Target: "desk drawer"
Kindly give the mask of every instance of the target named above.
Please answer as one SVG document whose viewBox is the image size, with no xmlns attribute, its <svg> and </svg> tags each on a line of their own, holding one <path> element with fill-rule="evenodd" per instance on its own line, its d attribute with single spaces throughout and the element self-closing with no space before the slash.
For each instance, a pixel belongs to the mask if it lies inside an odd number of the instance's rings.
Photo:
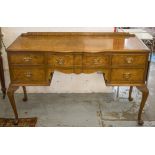
<svg viewBox="0 0 155 155">
<path fill-rule="evenodd" d="M 144 69 L 112 69 L 111 74 L 111 81 L 117 81 L 122 82 L 120 81 L 128 82 L 137 81 L 142 82 L 144 78 Z"/>
<path fill-rule="evenodd" d="M 84 55 L 83 58 L 83 65 L 89 67 L 100 67 L 105 66 L 109 64 L 109 56 L 103 55 L 95 55 L 97 54 L 91 55 L 92 54 L 88 55 Z"/>
<path fill-rule="evenodd" d="M 9 58 L 11 64 L 24 64 L 39 65 L 44 64 L 44 55 L 40 53 L 30 53 L 26 52 L 28 53 L 23 53 L 17 52 L 19 53 L 14 53 L 9 55 L 10 60 Z"/>
<path fill-rule="evenodd" d="M 112 58 L 112 65 L 145 65 L 147 57 L 146 55 L 140 55 L 126 54 L 121 54 L 119 55 L 113 55 Z"/>
<path fill-rule="evenodd" d="M 22 67 L 24 68 L 18 67 L 14 68 L 12 68 L 11 71 L 12 75 L 11 77 L 13 78 L 11 78 L 14 82 L 19 83 L 24 83 L 28 84 L 35 83 L 40 83 L 45 82 L 45 72 L 43 68 L 28 68 Z"/>
<path fill-rule="evenodd" d="M 56 67 L 72 67 L 73 65 L 73 55 L 69 55 L 68 53 L 68 55 L 64 54 L 63 55 L 59 54 L 60 55 L 50 55 L 48 58 L 48 64 L 50 64 Z"/>
</svg>

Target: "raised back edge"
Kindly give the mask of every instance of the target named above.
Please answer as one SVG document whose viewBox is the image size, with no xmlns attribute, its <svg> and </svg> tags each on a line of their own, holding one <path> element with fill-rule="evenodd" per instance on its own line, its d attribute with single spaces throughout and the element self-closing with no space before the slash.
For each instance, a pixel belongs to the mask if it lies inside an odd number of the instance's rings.
<svg viewBox="0 0 155 155">
<path fill-rule="evenodd" d="M 59 36 L 57 35 L 61 36 L 65 35 L 63 36 L 72 36 L 76 35 L 83 36 L 106 36 L 104 37 L 108 36 L 106 37 L 110 36 L 123 37 L 136 37 L 134 36 L 136 35 L 125 32 L 29 32 L 25 33 L 22 33 L 21 36 Z"/>
</svg>

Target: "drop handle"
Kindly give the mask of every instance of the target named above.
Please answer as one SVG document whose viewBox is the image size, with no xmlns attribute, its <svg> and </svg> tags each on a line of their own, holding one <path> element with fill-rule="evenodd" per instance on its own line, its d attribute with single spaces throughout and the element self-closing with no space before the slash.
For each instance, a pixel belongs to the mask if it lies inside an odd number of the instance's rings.
<svg viewBox="0 0 155 155">
<path fill-rule="evenodd" d="M 30 62 L 32 59 L 32 57 L 28 56 L 29 57 L 25 57 L 22 59 L 26 62 Z"/>
<path fill-rule="evenodd" d="M 130 80 L 132 74 L 130 73 L 123 73 L 123 78 L 126 80 Z"/>
<path fill-rule="evenodd" d="M 95 65 L 100 64 L 100 58 L 95 58 L 93 61 Z"/>
<path fill-rule="evenodd" d="M 124 60 L 129 64 L 133 63 L 134 59 L 133 57 L 128 57 Z"/>
<path fill-rule="evenodd" d="M 26 75 L 24 76 L 28 78 L 32 77 L 32 73 L 31 72 L 27 72 L 23 74 Z"/>
<path fill-rule="evenodd" d="M 57 64 L 62 65 L 64 64 L 64 59 L 60 58 L 59 58 L 57 59 L 56 60 Z"/>
</svg>

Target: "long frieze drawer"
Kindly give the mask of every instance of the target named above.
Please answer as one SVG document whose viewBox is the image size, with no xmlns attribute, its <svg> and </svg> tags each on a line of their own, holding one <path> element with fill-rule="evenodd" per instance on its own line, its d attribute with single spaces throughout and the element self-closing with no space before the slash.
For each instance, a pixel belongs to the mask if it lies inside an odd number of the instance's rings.
<svg viewBox="0 0 155 155">
<path fill-rule="evenodd" d="M 16 67 L 18 68 L 12 68 L 11 70 L 12 76 L 12 80 L 18 83 L 29 83 L 27 84 L 31 83 L 29 84 L 34 83 L 41 83 L 45 81 L 45 72 L 43 68 L 22 68 Z"/>
<path fill-rule="evenodd" d="M 48 58 L 48 64 L 50 64 L 56 67 L 72 67 L 73 65 L 73 55 L 64 55 L 66 54 L 62 55 L 61 54 L 57 55 L 49 55 Z"/>
<path fill-rule="evenodd" d="M 83 58 L 83 65 L 86 66 L 92 67 L 103 66 L 107 66 L 109 63 L 109 56 L 105 55 L 94 55 L 96 54 L 92 55 L 91 54 L 89 55 L 84 55 Z"/>
<path fill-rule="evenodd" d="M 120 55 L 113 55 L 112 58 L 112 65 L 145 65 L 146 63 L 147 56 L 145 55 L 137 55 L 127 54 L 124 54 Z"/>
<path fill-rule="evenodd" d="M 19 53 L 20 52 L 12 54 L 9 55 L 9 59 L 11 64 L 24 64 L 39 65 L 44 64 L 44 55 L 40 53 L 28 53 L 27 51 L 27 54 Z"/>
<path fill-rule="evenodd" d="M 112 69 L 111 74 L 111 81 L 117 81 L 122 82 L 120 81 L 128 82 L 137 81 L 142 82 L 144 78 L 144 69 Z"/>
</svg>

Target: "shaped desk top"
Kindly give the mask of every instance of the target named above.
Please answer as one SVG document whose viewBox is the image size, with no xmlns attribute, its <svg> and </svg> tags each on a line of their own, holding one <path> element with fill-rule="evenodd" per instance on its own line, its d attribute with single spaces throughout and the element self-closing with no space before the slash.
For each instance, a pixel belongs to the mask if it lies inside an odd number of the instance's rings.
<svg viewBox="0 0 155 155">
<path fill-rule="evenodd" d="M 113 52 L 120 51 L 118 52 L 129 51 L 149 51 L 149 50 L 136 36 L 132 34 L 119 32 L 115 33 L 88 32 L 47 32 L 49 33 L 43 32 L 28 32 L 30 33 L 21 34 L 13 43 L 7 50 L 8 51 L 41 51 L 62 52 L 91 52 L 95 53 L 96 52 L 109 52 L 107 51 Z"/>
</svg>

